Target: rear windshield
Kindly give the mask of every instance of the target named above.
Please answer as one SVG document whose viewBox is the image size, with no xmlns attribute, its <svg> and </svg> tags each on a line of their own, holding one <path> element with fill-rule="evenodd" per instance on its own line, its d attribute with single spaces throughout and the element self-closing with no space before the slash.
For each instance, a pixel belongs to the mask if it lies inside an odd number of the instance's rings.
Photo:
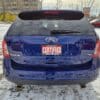
<svg viewBox="0 0 100 100">
<path fill-rule="evenodd" d="M 52 34 L 55 35 L 59 34 L 61 35 L 76 34 L 74 35 L 79 34 L 90 34 L 94 33 L 94 29 L 93 28 L 85 17 L 77 19 L 71 20 L 70 16 L 69 18 L 68 16 L 66 20 L 64 16 L 64 18 L 59 18 L 59 16 L 55 16 L 57 17 L 55 19 L 53 15 L 53 17 L 46 18 L 48 17 L 42 18 L 44 17 L 43 15 L 40 19 L 40 17 L 36 19 L 35 17 L 32 19 L 28 20 L 26 19 L 30 17 L 31 16 L 27 16 L 25 19 L 23 16 L 23 12 L 22 15 L 19 16 L 21 17 L 19 20 L 19 17 L 16 21 L 16 22 L 13 23 L 8 32 L 8 35 L 48 35 Z M 47 11 L 46 14 L 48 14 Z M 50 14 L 52 14 L 51 12 Z M 53 14 L 55 14 L 54 12 Z"/>
<path fill-rule="evenodd" d="M 67 10 L 41 10 L 39 11 L 31 11 L 21 12 L 18 16 L 20 19 L 25 20 L 32 20 L 47 19 L 51 20 L 55 19 L 59 19 L 60 21 L 60 19 L 71 20 L 79 20 L 84 17 L 84 15 L 81 11 Z"/>
</svg>

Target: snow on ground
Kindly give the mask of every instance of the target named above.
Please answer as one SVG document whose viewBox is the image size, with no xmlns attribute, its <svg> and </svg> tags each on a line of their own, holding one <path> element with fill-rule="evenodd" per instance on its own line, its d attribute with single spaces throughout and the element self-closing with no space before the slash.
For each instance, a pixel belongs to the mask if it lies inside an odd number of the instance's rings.
<svg viewBox="0 0 100 100">
<path fill-rule="evenodd" d="M 100 39 L 100 28 L 96 28 L 95 30 L 97 34 L 99 37 Z"/>
<path fill-rule="evenodd" d="M 1 74 L 0 76 L 0 100 L 100 100 L 100 77 L 99 75 L 98 79 L 91 83 L 87 84 L 87 87 L 85 88 L 80 88 L 80 86 L 78 85 L 68 85 L 52 86 L 43 86 L 39 85 L 41 86 L 35 85 L 26 85 L 22 87 L 24 87 L 21 92 L 17 90 L 16 91 L 15 84 L 8 81 L 4 78 L 1 78 Z M 4 35 L 8 28 L 9 28 L 10 24 L 0 24 L 0 40 L 2 40 Z M 1 69 L 0 73 L 2 73 L 2 57 L 1 55 L 0 62 L 0 71 Z M 100 29 L 96 29 L 96 31 L 100 37 Z M 1 47 L 0 48 L 0 55 L 1 53 Z M 0 41 L 0 46 L 1 46 L 1 42 Z"/>
<path fill-rule="evenodd" d="M 0 40 L 2 40 L 4 36 L 11 24 L 2 24 L 4 23 L 0 24 Z"/>
<path fill-rule="evenodd" d="M 9 82 L 5 79 L 2 79 L 0 83 L 0 100 L 99 100 L 96 95 L 96 93 L 93 88 L 91 84 L 88 84 L 87 88 L 81 89 L 80 86 L 76 85 L 69 85 L 71 86 L 67 85 L 63 86 L 64 85 L 60 86 L 62 85 L 58 86 L 46 86 L 30 85 L 25 85 L 22 91 L 16 91 L 15 88 L 14 84 Z"/>
</svg>

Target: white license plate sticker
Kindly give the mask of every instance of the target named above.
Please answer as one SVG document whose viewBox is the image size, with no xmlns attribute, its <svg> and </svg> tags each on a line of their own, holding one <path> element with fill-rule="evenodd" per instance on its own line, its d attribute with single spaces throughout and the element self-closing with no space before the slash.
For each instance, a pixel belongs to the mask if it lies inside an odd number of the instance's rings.
<svg viewBox="0 0 100 100">
<path fill-rule="evenodd" d="M 45 55 L 61 55 L 62 51 L 62 49 L 60 45 L 43 45 L 42 48 L 42 54 Z"/>
</svg>

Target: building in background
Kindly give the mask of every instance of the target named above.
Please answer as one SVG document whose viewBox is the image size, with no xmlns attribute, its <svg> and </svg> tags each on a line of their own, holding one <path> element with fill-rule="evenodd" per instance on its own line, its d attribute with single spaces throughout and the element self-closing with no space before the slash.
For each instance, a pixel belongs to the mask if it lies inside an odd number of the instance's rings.
<svg viewBox="0 0 100 100">
<path fill-rule="evenodd" d="M 45 9 L 69 9 L 76 10 L 80 10 L 84 11 L 84 9 L 82 8 L 90 8 L 90 12 L 87 14 L 94 15 L 100 15 L 100 0 L 0 0 L 0 12 L 7 12 L 11 11 L 9 12 L 19 13 L 21 11 L 30 10 Z M 86 14 L 87 12 L 87 10 L 85 9 Z"/>
<path fill-rule="evenodd" d="M 83 12 L 87 15 L 85 16 L 98 16 L 100 13 L 100 0 L 41 0 L 43 1 L 42 4 L 42 9 L 67 9 L 74 10 L 78 10 L 85 11 Z"/>
<path fill-rule="evenodd" d="M 35 10 L 39 9 L 39 2 L 40 4 L 39 0 L 0 0 L 0 11 L 3 12 L 4 12 L 5 9 L 5 12 L 10 12 L 8 11 L 15 13 L 19 13 L 20 11 L 29 10 Z"/>
</svg>

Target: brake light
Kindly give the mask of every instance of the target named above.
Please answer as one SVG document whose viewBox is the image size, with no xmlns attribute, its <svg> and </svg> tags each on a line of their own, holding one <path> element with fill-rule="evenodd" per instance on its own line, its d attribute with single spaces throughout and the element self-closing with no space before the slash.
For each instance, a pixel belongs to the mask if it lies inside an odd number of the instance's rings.
<svg viewBox="0 0 100 100">
<path fill-rule="evenodd" d="M 5 40 L 3 40 L 2 45 L 3 56 L 6 58 L 9 58 L 10 56 L 8 51 L 7 44 Z"/>
<path fill-rule="evenodd" d="M 95 53 L 94 51 L 93 57 L 96 58 L 100 58 L 100 40 L 98 40 L 96 44 Z"/>
<path fill-rule="evenodd" d="M 58 15 L 59 13 L 59 11 L 45 11 L 44 14 L 45 14 L 52 15 L 50 14 L 54 15 Z"/>
</svg>

